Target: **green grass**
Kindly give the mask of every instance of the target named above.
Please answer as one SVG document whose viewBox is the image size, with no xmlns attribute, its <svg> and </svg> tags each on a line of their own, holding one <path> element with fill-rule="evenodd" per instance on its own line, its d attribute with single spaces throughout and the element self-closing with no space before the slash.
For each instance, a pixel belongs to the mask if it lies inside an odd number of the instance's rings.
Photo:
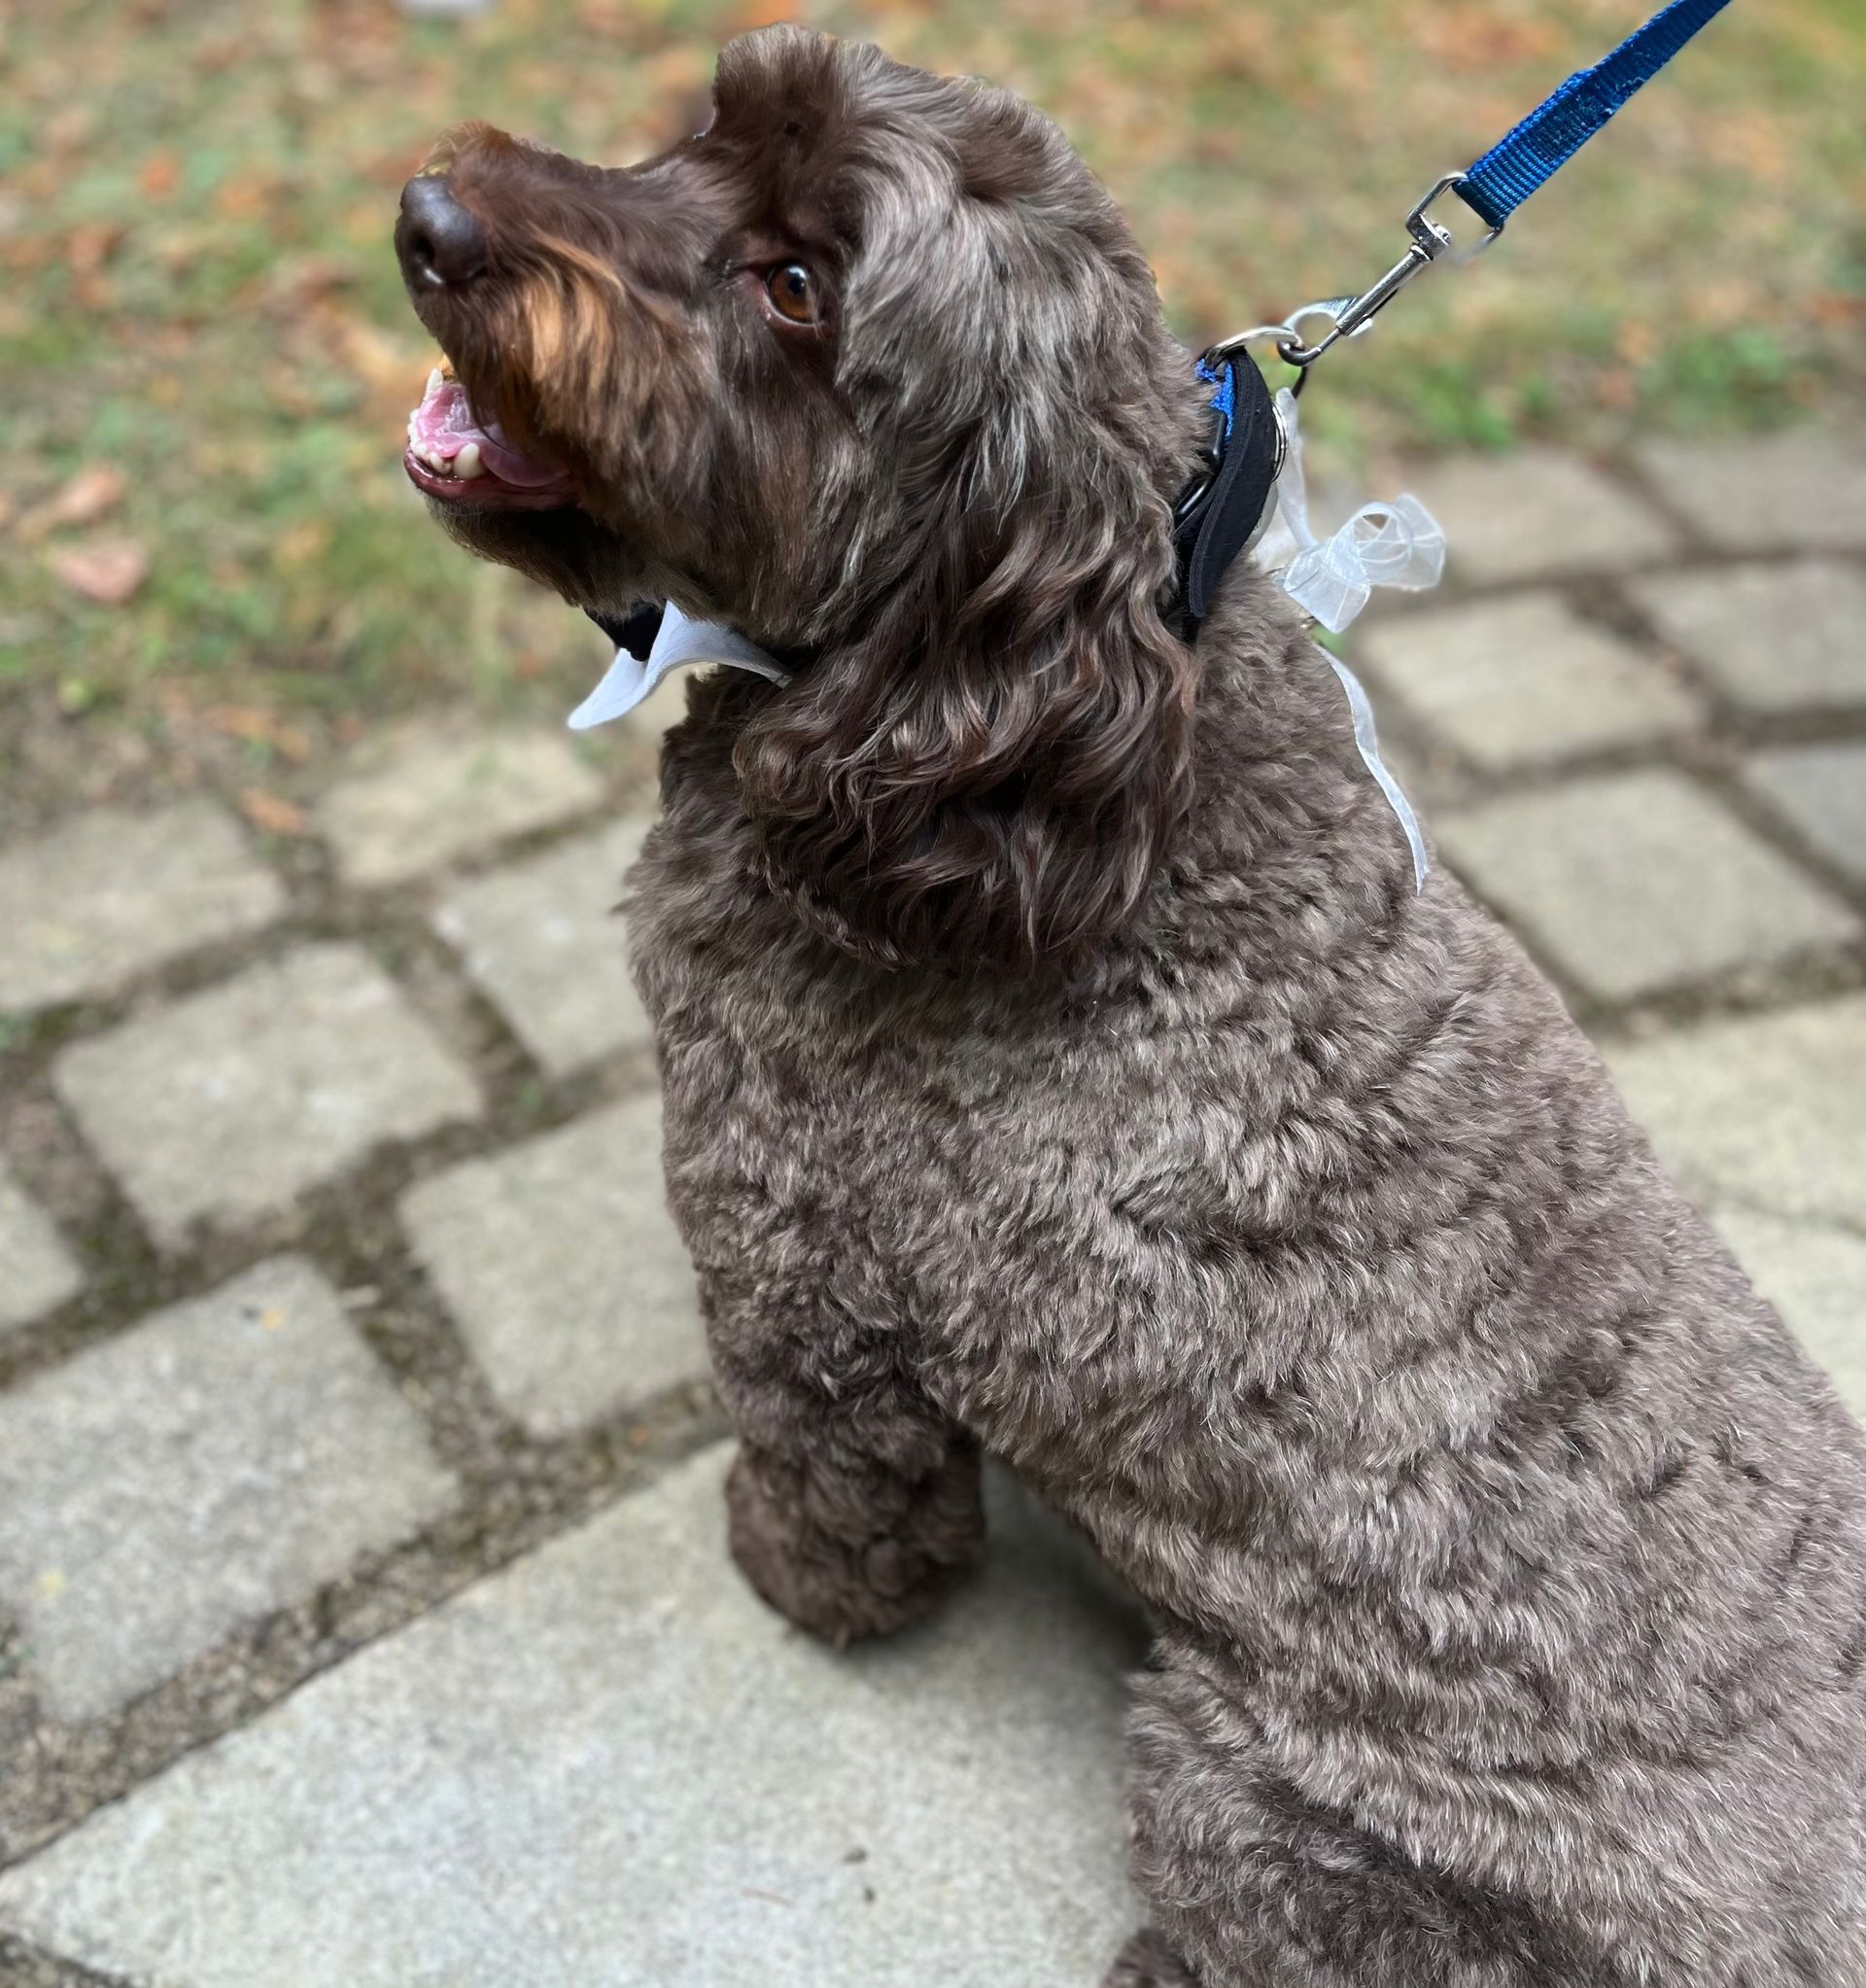
<svg viewBox="0 0 1866 1988">
<path fill-rule="evenodd" d="M 687 129 L 720 39 L 776 10 L 697 0 L 503 0 L 478 20 L 410 21 L 381 0 L 0 0 L 0 776 L 34 723 L 164 725 L 228 699 L 322 726 L 445 697 L 490 708 L 564 699 L 595 659 L 573 616 L 504 576 L 472 568 L 429 527 L 397 469 L 402 418 L 432 356 L 402 298 L 388 246 L 397 190 L 440 126 L 470 112 L 603 159 L 641 156 Z M 1607 447 L 1640 431 L 1696 432 L 1777 422 L 1857 399 L 1866 385 L 1866 13 L 1855 0 L 1754 0 L 1733 8 L 1519 217 L 1483 262 L 1419 283 L 1365 338 L 1333 354 L 1303 403 L 1318 446 L 1351 462 L 1400 447 L 1505 447 L 1532 436 Z M 954 0 L 898 6 L 824 0 L 808 17 L 939 68 L 972 70 L 1018 87 L 1056 115 L 1133 218 L 1176 327 L 1193 341 L 1367 282 L 1400 253 L 1403 211 L 1439 171 L 1468 161 L 1565 73 L 1604 52 L 1642 10 L 1643 0 L 1378 0 L 1321 10 L 1220 0 Z M 88 604 L 52 570 L 59 550 L 128 537 L 148 550 L 150 575 L 127 606 Z M 76 470 L 105 462 L 124 471 L 127 493 L 106 515 L 46 534 L 30 516 Z"/>
</svg>

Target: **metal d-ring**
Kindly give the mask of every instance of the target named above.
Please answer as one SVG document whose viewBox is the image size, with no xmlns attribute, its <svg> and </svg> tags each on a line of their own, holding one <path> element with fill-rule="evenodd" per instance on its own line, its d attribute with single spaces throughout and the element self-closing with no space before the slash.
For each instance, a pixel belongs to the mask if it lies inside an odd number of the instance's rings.
<svg viewBox="0 0 1866 1988">
<path fill-rule="evenodd" d="M 1210 349 L 1213 359 L 1228 359 L 1256 344 L 1270 344 L 1280 359 L 1296 367 L 1297 376 L 1291 390 L 1298 398 L 1307 380 L 1306 361 L 1295 356 L 1306 350 L 1300 329 L 1305 320 L 1321 315 L 1331 327 L 1353 298 L 1344 297 L 1318 301 L 1301 306 L 1281 323 L 1256 326 L 1228 336 Z"/>
</svg>

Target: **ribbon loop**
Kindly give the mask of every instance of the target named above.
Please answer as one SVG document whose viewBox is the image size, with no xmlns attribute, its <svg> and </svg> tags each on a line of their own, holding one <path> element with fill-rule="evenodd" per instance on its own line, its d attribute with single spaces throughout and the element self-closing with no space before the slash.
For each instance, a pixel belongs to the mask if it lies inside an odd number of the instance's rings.
<svg viewBox="0 0 1866 1988">
<path fill-rule="evenodd" d="M 1342 633 L 1366 606 L 1375 585 L 1415 592 L 1434 586 L 1442 575 L 1445 548 L 1443 531 L 1419 500 L 1409 494 L 1365 505 L 1327 540 L 1319 540 L 1310 526 L 1296 399 L 1287 387 L 1277 395 L 1277 410 L 1285 431 L 1288 453 L 1277 486 L 1278 516 L 1259 549 L 1260 562 L 1270 571 L 1281 569 L 1280 584 L 1316 621 L 1333 633 Z"/>
</svg>

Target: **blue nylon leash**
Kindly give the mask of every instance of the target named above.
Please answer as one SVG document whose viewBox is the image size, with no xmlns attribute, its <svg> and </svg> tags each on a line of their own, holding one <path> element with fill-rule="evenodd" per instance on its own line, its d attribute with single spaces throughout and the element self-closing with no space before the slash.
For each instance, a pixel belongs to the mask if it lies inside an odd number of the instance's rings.
<svg viewBox="0 0 1866 1988">
<path fill-rule="evenodd" d="M 1597 64 L 1574 74 L 1469 168 L 1455 192 L 1490 227 L 1501 230 L 1507 217 L 1544 183 L 1726 5 L 1729 0 L 1673 0 Z"/>
<path fill-rule="evenodd" d="M 1253 344 L 1267 342 L 1306 379 L 1306 368 L 1340 339 L 1366 331 L 1376 313 L 1418 274 L 1439 261 L 1462 261 L 1489 246 L 1500 235 L 1509 215 L 1554 173 L 1728 4 L 1728 0 L 1672 0 L 1600 62 L 1572 76 L 1467 170 L 1443 175 L 1405 218 L 1410 242 L 1404 257 L 1365 292 L 1302 306 L 1282 323 L 1257 326 L 1219 342 L 1208 355 L 1214 362 L 1234 357 Z M 1461 249 L 1447 228 L 1431 219 L 1430 210 L 1447 192 L 1454 192 L 1489 229 L 1479 243 Z M 1303 326 L 1318 319 L 1326 328 L 1311 340 Z"/>
<path fill-rule="evenodd" d="M 1494 242 L 1511 215 L 1711 19 L 1729 0 L 1672 0 L 1598 63 L 1572 76 L 1466 171 L 1443 175 L 1406 217 L 1409 245 L 1403 258 L 1364 293 L 1306 304 L 1279 324 L 1255 326 L 1212 346 L 1197 366 L 1200 378 L 1217 388 L 1212 403 L 1220 426 L 1210 453 L 1212 469 L 1188 486 L 1192 506 L 1212 508 L 1214 491 L 1232 468 L 1227 446 L 1239 422 L 1238 378 L 1263 396 L 1262 376 L 1247 357 L 1250 345 L 1268 342 L 1298 377 L 1276 401 L 1277 424 L 1285 448 L 1271 453 L 1268 497 L 1279 513 L 1294 508 L 1291 542 L 1297 552 L 1281 576 L 1286 592 L 1337 633 L 1365 603 L 1369 584 L 1431 585 L 1443 556 L 1443 536 L 1416 499 L 1403 496 L 1392 506 L 1364 507 L 1325 547 L 1310 535 L 1304 521 L 1296 400 L 1314 362 L 1341 338 L 1362 332 L 1406 283 L 1438 261 L 1463 261 Z M 1357 748 L 1406 834 L 1417 888 L 1423 889 L 1431 862 L 1418 820 L 1380 756 L 1371 708 L 1352 671 L 1328 655 L 1349 703 Z M 1410 532 L 1420 521 L 1437 549 L 1428 576 L 1385 577 L 1365 564 L 1374 541 L 1357 537 L 1360 522 L 1375 511 L 1384 530 L 1401 524 L 1407 561 L 1426 542 Z M 1453 190 L 1489 230 L 1476 245 L 1462 250 L 1430 210 Z M 1192 640 L 1204 605 L 1199 549 L 1189 560 L 1182 546 L 1182 584 Z M 1217 571 L 1252 539 L 1246 530 L 1221 529 Z M 1202 545 L 1215 527 L 1176 506 Z M 1323 556 L 1320 567 L 1297 577 L 1304 562 Z M 1257 423 L 1252 432 L 1260 444 L 1273 441 Z M 1325 330 L 1312 335 L 1303 327 L 1319 319 Z M 1343 592 L 1344 575 L 1358 584 Z"/>
</svg>

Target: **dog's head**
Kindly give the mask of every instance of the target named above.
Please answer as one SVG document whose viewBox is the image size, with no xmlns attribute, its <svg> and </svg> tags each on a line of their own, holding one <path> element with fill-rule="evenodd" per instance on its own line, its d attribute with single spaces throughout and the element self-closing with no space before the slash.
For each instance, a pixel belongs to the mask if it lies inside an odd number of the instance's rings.
<svg viewBox="0 0 1866 1988">
<path fill-rule="evenodd" d="M 532 573 L 582 607 L 617 614 L 643 597 L 665 597 L 804 658 L 788 688 L 745 686 L 734 763 L 770 877 L 821 931 L 872 959 L 1024 962 L 1079 953 L 1132 919 L 1188 797 L 1193 658 L 1160 617 L 1173 575 L 1170 510 L 1205 427 L 1204 393 L 1163 328 L 1150 273 L 1106 194 L 1048 120 L 1009 93 L 903 67 L 867 46 L 779 27 L 738 38 L 721 54 L 708 128 L 662 156 L 626 171 L 595 168 L 474 124 L 454 132 L 405 194 L 397 244 L 412 299 L 459 375 L 431 389 L 407 466 L 449 532 L 471 551 Z"/>
</svg>

